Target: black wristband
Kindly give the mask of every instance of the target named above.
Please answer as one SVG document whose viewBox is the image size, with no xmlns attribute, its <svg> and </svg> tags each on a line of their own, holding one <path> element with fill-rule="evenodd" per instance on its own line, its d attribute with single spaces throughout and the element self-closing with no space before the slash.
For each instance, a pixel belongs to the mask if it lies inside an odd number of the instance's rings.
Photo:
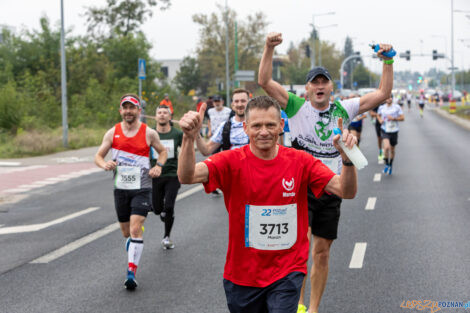
<svg viewBox="0 0 470 313">
<path fill-rule="evenodd" d="M 164 164 L 161 163 L 157 161 L 156 164 L 157 165 L 162 168 L 163 168 Z M 344 162 L 343 161 L 343 163 L 344 163 Z"/>
<path fill-rule="evenodd" d="M 342 164 L 345 166 L 354 166 L 354 165 L 351 161 L 347 162 L 346 162 L 343 160 L 342 159 Z"/>
</svg>

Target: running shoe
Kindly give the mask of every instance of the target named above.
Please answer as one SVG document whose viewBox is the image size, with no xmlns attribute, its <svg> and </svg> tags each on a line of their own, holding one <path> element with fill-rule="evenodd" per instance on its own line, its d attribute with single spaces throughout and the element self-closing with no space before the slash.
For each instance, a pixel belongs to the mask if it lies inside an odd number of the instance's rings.
<svg viewBox="0 0 470 313">
<path fill-rule="evenodd" d="M 384 157 L 383 153 L 380 153 L 378 156 L 378 160 L 380 161 L 384 159 Z"/>
<path fill-rule="evenodd" d="M 137 282 L 135 278 L 135 274 L 133 271 L 129 270 L 127 272 L 127 278 L 125 282 L 125 286 L 127 290 L 133 290 L 138 286 Z"/>
<path fill-rule="evenodd" d="M 162 241 L 162 245 L 163 249 L 173 249 L 175 247 L 173 243 L 169 238 L 170 237 L 165 237 Z"/>
<path fill-rule="evenodd" d="M 128 237 L 126 241 L 125 248 L 126 246 L 126 251 L 130 250 L 129 249 L 129 246 L 131 241 L 131 237 Z"/>
<path fill-rule="evenodd" d="M 217 190 L 216 190 L 211 193 L 212 197 L 216 198 L 221 196 L 221 193 Z"/>
<path fill-rule="evenodd" d="M 388 174 L 389 168 L 388 164 L 387 166 L 386 164 L 383 171 L 384 174 Z"/>
<path fill-rule="evenodd" d="M 388 175 L 392 175 L 392 166 L 389 166 L 388 173 Z"/>
<path fill-rule="evenodd" d="M 301 304 L 299 304 L 298 307 L 297 313 L 307 313 L 308 311 L 307 312 L 307 307 L 305 305 Z"/>
</svg>

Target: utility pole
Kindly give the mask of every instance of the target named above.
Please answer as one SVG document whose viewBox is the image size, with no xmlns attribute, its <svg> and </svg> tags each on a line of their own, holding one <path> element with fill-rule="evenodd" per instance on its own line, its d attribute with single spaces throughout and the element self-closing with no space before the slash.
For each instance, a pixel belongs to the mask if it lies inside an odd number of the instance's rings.
<svg viewBox="0 0 470 313">
<path fill-rule="evenodd" d="M 237 21 L 235 21 L 235 47 L 234 58 L 235 56 L 234 70 L 235 76 L 239 69 L 238 58 L 238 36 L 237 25 Z M 240 81 L 236 80 L 234 82 L 234 87 L 237 88 L 239 87 L 239 82 Z M 227 104 L 228 106 L 228 103 Z"/>
<path fill-rule="evenodd" d="M 227 0 L 225 2 L 225 12 L 226 32 L 225 44 L 226 48 L 226 56 L 225 54 L 226 63 L 226 105 L 230 107 L 230 100 L 229 91 L 230 87 L 229 66 L 229 35 L 228 14 L 228 7 Z"/>
<path fill-rule="evenodd" d="M 63 4 L 63 0 L 61 0 L 61 77 L 62 109 L 62 117 L 63 139 L 63 144 L 64 148 L 68 148 L 68 132 L 67 111 L 67 97 L 66 74 L 66 62 L 64 42 L 65 42 L 64 23 Z"/>
</svg>

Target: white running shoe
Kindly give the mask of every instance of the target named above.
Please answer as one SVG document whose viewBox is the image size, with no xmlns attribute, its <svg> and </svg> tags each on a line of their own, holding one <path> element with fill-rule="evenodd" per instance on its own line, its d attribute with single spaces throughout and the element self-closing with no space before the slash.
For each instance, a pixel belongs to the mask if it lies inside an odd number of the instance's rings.
<svg viewBox="0 0 470 313">
<path fill-rule="evenodd" d="M 170 237 L 165 237 L 162 241 L 162 245 L 163 249 L 173 249 L 175 247 L 173 243 L 169 238 Z"/>
</svg>

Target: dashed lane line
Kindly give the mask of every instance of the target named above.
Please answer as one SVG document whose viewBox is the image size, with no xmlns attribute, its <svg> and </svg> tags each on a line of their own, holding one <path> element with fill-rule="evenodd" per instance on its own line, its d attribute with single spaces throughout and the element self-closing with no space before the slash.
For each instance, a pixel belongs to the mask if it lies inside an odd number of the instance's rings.
<svg viewBox="0 0 470 313">
<path fill-rule="evenodd" d="M 354 248 L 350 263 L 349 268 L 354 269 L 358 269 L 363 267 L 363 263 L 366 250 L 367 244 L 366 242 L 360 242 L 356 243 Z"/>
<path fill-rule="evenodd" d="M 380 182 L 381 180 L 381 173 L 376 173 L 374 176 L 373 181 L 376 182 Z"/>
<path fill-rule="evenodd" d="M 99 209 L 99 207 L 90 207 L 90 208 L 74 213 L 65 216 L 46 223 L 35 224 L 0 228 L 0 235 L 9 234 L 21 233 L 28 232 L 33 232 L 38 231 L 43 229 L 69 220 L 91 212 L 95 211 Z"/>
<path fill-rule="evenodd" d="M 374 210 L 375 208 L 375 206 L 377 198 L 375 197 L 369 197 L 367 203 L 365 207 L 365 210 Z"/>
<path fill-rule="evenodd" d="M 114 231 L 120 228 L 119 223 L 114 223 L 100 230 L 90 234 L 60 248 L 50 253 L 36 259 L 29 263 L 48 263 L 65 255 L 93 241 Z"/>
<path fill-rule="evenodd" d="M 119 223 L 114 223 L 97 231 L 79 239 L 60 248 L 51 252 L 32 261 L 30 263 L 40 264 L 41 263 L 48 263 L 57 259 L 85 245 L 106 235 L 120 228 Z M 183 199 L 195 193 L 204 189 L 203 185 L 198 185 L 182 193 L 177 196 L 176 201 Z"/>
</svg>

